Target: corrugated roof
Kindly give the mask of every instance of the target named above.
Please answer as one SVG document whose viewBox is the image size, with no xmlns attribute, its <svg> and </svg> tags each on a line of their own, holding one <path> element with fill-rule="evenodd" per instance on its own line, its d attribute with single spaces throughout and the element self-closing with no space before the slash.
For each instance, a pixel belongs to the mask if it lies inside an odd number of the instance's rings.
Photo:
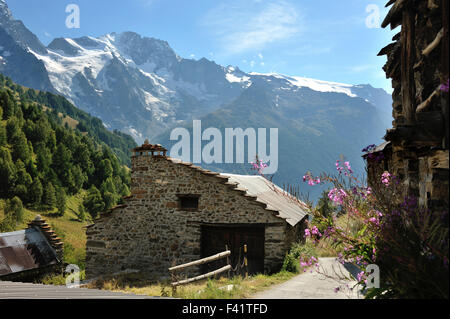
<svg viewBox="0 0 450 319">
<path fill-rule="evenodd" d="M 0 277 L 10 274 L 29 270 L 56 264 L 58 261 L 55 250 L 51 246 L 43 234 L 37 228 L 30 228 L 28 229 L 5 233 L 0 233 Z"/>
<path fill-rule="evenodd" d="M 308 215 L 308 208 L 305 204 L 262 176 L 252 175 L 241 175 L 224 173 L 220 173 L 221 176 L 228 177 L 228 181 L 231 183 L 238 183 L 237 187 L 246 191 L 246 194 L 250 196 L 255 196 L 257 201 L 264 203 L 267 205 L 266 209 L 277 211 L 279 212 L 278 217 L 285 219 L 290 225 L 294 226 L 306 216 Z"/>
<path fill-rule="evenodd" d="M 170 298 L 153 297 L 142 295 L 128 294 L 103 290 L 80 288 L 68 288 L 65 286 L 57 286 L 26 283 L 16 282 L 0 281 L 0 299 L 168 299 Z"/>
</svg>

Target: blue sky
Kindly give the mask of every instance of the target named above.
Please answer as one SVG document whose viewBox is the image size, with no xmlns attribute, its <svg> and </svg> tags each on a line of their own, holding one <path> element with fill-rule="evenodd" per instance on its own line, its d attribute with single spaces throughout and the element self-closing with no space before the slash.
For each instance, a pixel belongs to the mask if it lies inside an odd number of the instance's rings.
<svg viewBox="0 0 450 319">
<path fill-rule="evenodd" d="M 265 73 L 273 72 L 352 84 L 369 84 L 392 92 L 390 80 L 386 79 L 382 68 L 387 58 L 376 56 L 380 49 L 389 43 L 398 30 L 381 29 L 379 25 L 387 12 L 385 0 L 199 0 L 28 0 L 6 0 L 15 18 L 20 20 L 46 44 L 56 37 L 98 36 L 113 32 L 133 31 L 145 36 L 166 40 L 180 57 L 199 59 L 204 57 L 224 66 L 230 65 L 237 66 L 244 71 Z M 68 29 L 64 23 L 68 15 L 65 11 L 67 4 L 77 4 L 80 9 L 80 29 Z"/>
</svg>

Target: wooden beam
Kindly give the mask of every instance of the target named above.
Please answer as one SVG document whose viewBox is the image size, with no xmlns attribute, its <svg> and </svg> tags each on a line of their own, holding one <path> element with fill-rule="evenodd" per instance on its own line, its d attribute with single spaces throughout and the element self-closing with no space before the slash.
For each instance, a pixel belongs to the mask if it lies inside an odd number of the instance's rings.
<svg viewBox="0 0 450 319">
<path fill-rule="evenodd" d="M 422 55 L 425 56 L 427 56 L 438 46 L 442 39 L 444 35 L 444 28 L 441 28 L 441 29 L 438 33 L 433 41 L 422 51 Z"/>
<path fill-rule="evenodd" d="M 428 0 L 428 4 L 427 5 L 430 10 L 433 10 L 439 8 L 439 6 L 435 4 L 434 0 Z"/>
<path fill-rule="evenodd" d="M 436 123 L 435 127 L 433 127 L 433 131 L 425 129 L 425 125 L 410 127 L 412 126 L 398 126 L 394 129 L 388 130 L 384 138 L 386 141 L 399 142 L 405 143 L 408 147 L 423 146 L 439 146 L 441 142 L 443 129 L 442 127 L 443 123 L 441 122 L 440 124 Z M 421 114 L 428 114 L 426 113 L 418 113 Z"/>
<path fill-rule="evenodd" d="M 435 154 L 427 158 L 430 167 L 434 169 L 449 169 L 449 152 L 445 150 L 440 150 L 435 152 Z"/>
<path fill-rule="evenodd" d="M 219 274 L 229 270 L 232 269 L 231 265 L 228 265 L 221 268 L 211 272 L 195 277 L 187 279 L 172 283 L 172 287 L 176 287 L 177 286 L 186 284 L 200 280 Z"/>
<path fill-rule="evenodd" d="M 171 272 L 177 270 L 183 269 L 192 266 L 199 265 L 210 262 L 216 260 L 221 259 L 230 255 L 232 251 L 228 250 L 223 252 L 222 252 L 212 256 L 208 257 L 195 261 L 172 267 L 168 269 Z"/>
<path fill-rule="evenodd" d="M 384 28 L 391 24 L 391 30 L 393 29 L 400 24 L 401 18 L 401 13 L 404 8 L 405 3 L 409 2 L 407 1 L 409 0 L 397 0 L 396 2 L 392 1 L 388 2 L 389 5 L 393 3 L 395 3 L 387 14 L 383 22 L 382 21 L 381 27 Z"/>
<path fill-rule="evenodd" d="M 382 56 L 387 54 L 391 52 L 395 47 L 397 43 L 398 42 L 393 42 L 389 44 L 380 50 L 380 52 L 376 55 L 378 56 Z"/>
<path fill-rule="evenodd" d="M 415 23 L 415 13 L 410 11 L 413 10 L 409 7 L 403 10 L 402 34 L 401 39 L 402 46 L 401 59 L 401 78 L 402 98 L 403 114 L 405 117 L 407 125 L 413 125 L 415 122 L 415 87 L 413 65 L 414 67 L 414 56 L 415 58 L 414 49 Z"/>
<path fill-rule="evenodd" d="M 434 90 L 432 94 L 416 108 L 416 113 L 424 112 L 423 111 L 427 109 L 435 97 L 437 97 L 441 94 L 440 93 L 439 87 L 435 90 Z"/>
<path fill-rule="evenodd" d="M 443 38 L 441 48 L 441 78 L 442 82 L 449 78 L 449 66 L 448 62 L 449 58 L 449 32 L 448 28 L 449 24 L 448 18 L 449 12 L 449 1 L 441 1 L 442 11 L 442 22 L 444 31 L 443 32 Z M 443 143 L 443 147 L 448 150 L 449 146 L 449 120 L 448 122 L 449 114 L 449 109 L 448 92 L 446 93 L 443 92 L 441 95 L 441 107 L 444 119 L 448 119 L 444 122 L 445 124 L 445 137 Z"/>
</svg>

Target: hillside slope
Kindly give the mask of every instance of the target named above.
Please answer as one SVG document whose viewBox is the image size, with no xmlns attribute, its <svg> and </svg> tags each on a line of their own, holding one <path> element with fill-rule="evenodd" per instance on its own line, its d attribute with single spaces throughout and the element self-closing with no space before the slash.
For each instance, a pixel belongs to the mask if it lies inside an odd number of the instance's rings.
<svg viewBox="0 0 450 319">
<path fill-rule="evenodd" d="M 94 138 L 79 128 L 81 123 L 59 112 L 52 102 L 45 105 L 29 100 L 31 90 L 18 86 L 0 74 L 0 181 L 0 199 L 5 199 L 9 211 L 18 213 L 22 205 L 30 209 L 52 212 L 57 208 L 57 214 L 62 216 L 65 212 L 66 195 L 73 196 L 88 189 L 87 199 L 83 203 L 87 211 L 94 217 L 100 211 L 111 207 L 121 200 L 122 196 L 128 195 L 130 180 L 129 171 L 106 144 L 97 142 L 98 137 Z M 16 227 L 21 218 L 17 214 L 9 216 L 2 223 L 3 230 Z M 50 100 L 59 98 L 43 93 Z"/>
</svg>

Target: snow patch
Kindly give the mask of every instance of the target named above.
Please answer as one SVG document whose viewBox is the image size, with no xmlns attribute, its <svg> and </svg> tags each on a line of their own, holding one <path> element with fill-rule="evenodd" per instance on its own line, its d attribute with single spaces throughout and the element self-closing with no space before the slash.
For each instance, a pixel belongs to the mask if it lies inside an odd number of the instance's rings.
<svg viewBox="0 0 450 319">
<path fill-rule="evenodd" d="M 240 77 L 235 76 L 234 74 L 228 73 L 225 76 L 228 82 L 232 83 L 236 83 L 247 82 L 250 78 L 246 76 Z"/>
<path fill-rule="evenodd" d="M 354 87 L 353 85 L 334 82 L 325 81 L 308 78 L 296 76 L 289 76 L 276 73 L 269 73 L 265 74 L 261 73 L 251 72 L 250 75 L 255 75 L 269 77 L 273 77 L 286 80 L 293 85 L 299 87 L 306 87 L 319 92 L 328 92 L 343 93 L 351 97 L 358 97 L 350 89 Z"/>
</svg>

